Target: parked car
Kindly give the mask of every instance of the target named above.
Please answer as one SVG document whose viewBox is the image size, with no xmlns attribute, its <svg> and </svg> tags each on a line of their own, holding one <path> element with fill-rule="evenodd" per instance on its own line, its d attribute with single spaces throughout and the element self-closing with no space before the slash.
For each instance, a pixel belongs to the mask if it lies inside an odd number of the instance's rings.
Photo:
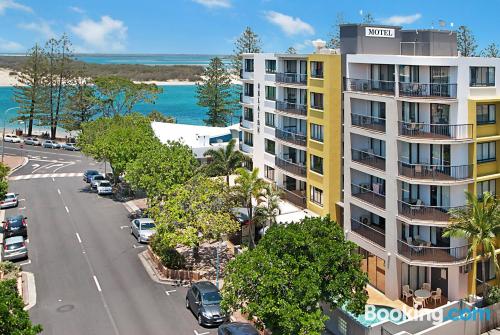
<svg viewBox="0 0 500 335">
<path fill-rule="evenodd" d="M 100 181 L 97 186 L 97 191 L 98 195 L 108 195 L 113 193 L 112 185 L 111 185 L 110 181 L 106 180 L 102 180 L 104 181 Z"/>
<path fill-rule="evenodd" d="M 19 137 L 16 135 L 6 134 L 4 137 L 4 142 L 16 143 L 20 143 L 21 141 L 20 137 Z"/>
<path fill-rule="evenodd" d="M 199 325 L 206 326 L 216 325 L 224 323 L 228 318 L 221 309 L 220 304 L 221 298 L 220 293 L 216 286 L 212 283 L 207 281 L 201 281 L 193 284 L 188 291 L 186 295 L 186 308 L 191 310 L 197 318 Z"/>
<path fill-rule="evenodd" d="M 98 183 L 104 180 L 106 180 L 104 175 L 98 174 L 93 176 L 92 176 L 90 184 L 91 184 L 91 189 L 93 190 L 95 189 L 96 191 Z"/>
<path fill-rule="evenodd" d="M 57 149 L 61 148 L 61 145 L 55 141 L 51 140 L 45 140 L 42 145 L 45 148 Z"/>
<path fill-rule="evenodd" d="M 80 148 L 78 147 L 73 143 L 65 143 L 63 144 L 62 144 L 61 148 L 65 150 L 72 151 L 80 151 Z"/>
<path fill-rule="evenodd" d="M 217 333 L 219 335 L 259 335 L 259 333 L 256 328 L 252 325 L 248 323 L 237 322 L 233 322 L 231 323 L 227 323 L 220 326 Z"/>
<path fill-rule="evenodd" d="M 4 238 L 15 236 L 22 236 L 26 239 L 28 234 L 27 229 L 27 222 L 26 224 L 27 217 L 20 215 L 16 215 L 7 218 L 3 223 L 3 230 Z"/>
<path fill-rule="evenodd" d="M 18 194 L 12 193 L 7 193 L 2 201 L 0 201 L 0 209 L 4 209 L 8 208 L 17 207 L 18 205 Z"/>
<path fill-rule="evenodd" d="M 83 180 L 88 183 L 90 183 L 94 175 L 99 175 L 100 173 L 98 171 L 94 170 L 86 170 L 83 175 Z"/>
<path fill-rule="evenodd" d="M 148 243 L 155 232 L 155 225 L 153 220 L 149 218 L 139 218 L 131 221 L 131 226 L 130 231 L 133 236 L 136 237 L 139 243 Z"/>
<path fill-rule="evenodd" d="M 24 144 L 29 145 L 40 146 L 41 144 L 40 140 L 36 139 L 38 138 L 30 137 L 29 137 L 24 140 Z"/>
<path fill-rule="evenodd" d="M 28 257 L 28 251 L 26 245 L 25 240 L 23 236 L 15 236 L 13 237 L 9 237 L 4 240 L 4 245 L 2 253 L 2 260 L 7 261 L 11 261 L 15 260 L 24 259 Z"/>
</svg>

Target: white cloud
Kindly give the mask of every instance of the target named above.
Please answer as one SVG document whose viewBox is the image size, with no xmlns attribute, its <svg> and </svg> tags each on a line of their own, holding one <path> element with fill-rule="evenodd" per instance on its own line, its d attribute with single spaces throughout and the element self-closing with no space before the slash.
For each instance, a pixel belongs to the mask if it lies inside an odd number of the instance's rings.
<svg viewBox="0 0 500 335">
<path fill-rule="evenodd" d="M 303 21 L 299 18 L 286 15 L 278 12 L 273 11 L 269 11 L 265 13 L 266 19 L 270 22 L 278 26 L 289 36 L 301 34 L 307 34 L 311 35 L 315 33 L 314 28 L 309 24 Z"/>
<path fill-rule="evenodd" d="M 33 11 L 31 7 L 22 4 L 14 1 L 12 0 L 0 0 L 0 15 L 3 15 L 7 9 L 10 9 L 23 11 L 31 13 L 33 13 Z"/>
<path fill-rule="evenodd" d="M 231 1 L 232 0 L 192 0 L 195 2 L 209 8 L 214 8 L 219 7 L 224 8 L 228 8 L 232 6 Z"/>
<path fill-rule="evenodd" d="M 302 51 L 307 47 L 313 46 L 312 45 L 312 41 L 310 40 L 304 40 L 306 41 L 296 43 L 292 46 L 299 52 Z"/>
<path fill-rule="evenodd" d="M 83 9 L 79 7 L 75 6 L 69 6 L 68 9 L 74 12 L 79 14 L 83 14 L 87 12 Z"/>
<path fill-rule="evenodd" d="M 19 24 L 18 26 L 19 28 L 27 30 L 32 31 L 41 35 L 45 38 L 49 39 L 57 36 L 57 34 L 52 30 L 51 23 L 43 20 L 39 20 L 38 22 L 24 23 Z"/>
<path fill-rule="evenodd" d="M 123 21 L 117 20 L 109 16 L 103 16 L 97 21 L 90 19 L 84 19 L 74 26 L 70 26 L 70 30 L 79 38 L 82 39 L 85 45 L 83 48 L 90 51 L 104 52 L 106 51 L 111 52 L 115 52 L 124 50 L 127 36 L 127 27 Z"/>
<path fill-rule="evenodd" d="M 398 25 L 409 24 L 413 23 L 421 18 L 423 16 L 419 13 L 414 14 L 406 16 L 397 15 L 382 19 L 380 21 L 385 24 L 390 25 Z"/>
<path fill-rule="evenodd" d="M 3 39 L 4 38 L 0 38 L 0 51 L 5 52 L 15 52 L 24 51 L 24 47 L 20 44 L 16 42 Z"/>
</svg>

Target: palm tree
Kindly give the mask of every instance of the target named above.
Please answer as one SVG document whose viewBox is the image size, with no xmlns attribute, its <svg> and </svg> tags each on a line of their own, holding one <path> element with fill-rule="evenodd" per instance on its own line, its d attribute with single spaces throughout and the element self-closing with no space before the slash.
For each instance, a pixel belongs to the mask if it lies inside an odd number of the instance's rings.
<svg viewBox="0 0 500 335">
<path fill-rule="evenodd" d="M 265 195 L 265 189 L 267 184 L 263 179 L 258 177 L 258 168 L 253 169 L 251 172 L 243 168 L 239 168 L 235 170 L 238 175 L 235 181 L 235 185 L 233 189 L 235 193 L 236 198 L 239 199 L 242 204 L 247 210 L 250 236 L 249 247 L 252 248 L 255 246 L 255 233 L 254 210 L 254 204 L 253 200 L 259 199 Z"/>
<path fill-rule="evenodd" d="M 225 148 L 213 149 L 207 150 L 204 154 L 205 157 L 211 157 L 211 161 L 205 168 L 209 176 L 218 176 L 222 175 L 226 176 L 226 179 L 228 186 L 230 181 L 230 175 L 235 172 L 237 168 L 241 167 L 246 158 L 239 150 L 235 150 L 236 142 L 234 139 L 231 139 L 228 144 Z"/>
<path fill-rule="evenodd" d="M 259 223 L 261 223 L 265 226 L 271 226 L 276 224 L 276 217 L 280 214 L 279 203 L 282 192 L 276 185 L 272 184 L 267 184 L 264 189 L 264 193 L 262 197 L 258 200 L 258 204 L 255 210 L 255 220 Z"/>
<path fill-rule="evenodd" d="M 485 286 L 485 264 L 487 259 L 491 257 L 495 265 L 498 280 L 500 272 L 499 264 L 495 254 L 496 246 L 496 240 L 500 232 L 500 204 L 496 197 L 488 192 L 483 193 L 481 201 L 473 194 L 466 192 L 467 201 L 466 206 L 450 211 L 452 224 L 444 231 L 443 236 L 448 237 L 464 238 L 468 239 L 470 243 L 467 255 L 467 260 L 473 259 L 473 271 L 472 294 L 476 295 L 477 261 L 478 253 L 482 251 L 482 275 L 483 289 Z"/>
</svg>

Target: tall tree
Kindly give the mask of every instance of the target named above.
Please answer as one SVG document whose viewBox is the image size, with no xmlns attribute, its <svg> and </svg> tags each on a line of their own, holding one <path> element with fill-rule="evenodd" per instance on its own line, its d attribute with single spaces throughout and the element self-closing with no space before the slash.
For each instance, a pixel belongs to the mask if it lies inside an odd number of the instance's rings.
<svg viewBox="0 0 500 335">
<path fill-rule="evenodd" d="M 85 73 L 82 68 L 80 71 L 76 72 L 71 83 L 68 90 L 68 94 L 66 110 L 61 118 L 61 124 L 65 130 L 70 131 L 81 130 L 84 123 L 92 120 L 98 113 L 95 102 L 95 89 L 93 83 L 90 78 L 85 78 Z"/>
<path fill-rule="evenodd" d="M 255 226 L 254 213 L 255 209 L 254 202 L 255 202 L 265 196 L 265 190 L 267 183 L 262 178 L 258 177 L 258 168 L 253 169 L 251 172 L 243 168 L 239 168 L 235 171 L 238 175 L 235 181 L 235 185 L 233 189 L 236 198 L 240 201 L 241 205 L 247 209 L 247 212 L 250 238 L 249 241 L 249 248 L 255 248 Z"/>
<path fill-rule="evenodd" d="M 500 51 L 498 45 L 495 43 L 491 43 L 481 52 L 481 56 L 486 57 L 495 58 L 499 58 L 500 56 Z"/>
<path fill-rule="evenodd" d="M 222 307 L 229 311 L 241 311 L 250 317 L 258 320 L 259 325 L 271 330 L 273 334 L 321 335 L 328 318 L 321 308 L 326 308 L 332 311 L 336 308 L 344 307 L 356 314 L 363 314 L 368 297 L 365 290 L 368 280 L 360 266 L 361 256 L 354 251 L 357 245 L 345 239 L 344 233 L 338 224 L 326 218 L 305 218 L 300 222 L 287 225 L 276 225 L 270 228 L 255 249 L 247 251 L 239 255 L 228 264 L 225 271 L 224 285 L 222 289 Z"/>
<path fill-rule="evenodd" d="M 497 240 L 500 235 L 500 203 L 496 197 L 488 192 L 485 192 L 480 200 L 473 194 L 466 192 L 467 203 L 465 207 L 451 211 L 451 220 L 452 224 L 444 231 L 443 236 L 448 237 L 464 238 L 468 240 L 470 244 L 468 249 L 467 260 L 472 260 L 473 264 L 472 277 L 473 275 L 472 290 L 472 294 L 476 294 L 477 263 L 478 259 L 478 254 L 482 251 L 482 281 L 484 286 L 486 278 L 485 272 L 486 264 L 486 260 L 490 259 L 494 262 L 497 274 L 497 280 L 500 278 L 499 263 L 495 253 Z"/>
<path fill-rule="evenodd" d="M 239 74 L 242 67 L 241 63 L 242 61 L 242 53 L 258 53 L 262 51 L 261 42 L 260 38 L 250 27 L 246 27 L 244 31 L 236 41 L 233 52 L 232 61 L 232 67 L 235 74 Z"/>
<path fill-rule="evenodd" d="M 337 13 L 337 15 L 335 23 L 333 27 L 333 31 L 329 33 L 327 42 L 326 47 L 332 49 L 339 49 L 340 47 L 340 25 L 344 24 L 346 22 L 345 21 L 343 13 Z"/>
<path fill-rule="evenodd" d="M 208 108 L 207 117 L 204 121 L 206 125 L 222 127 L 227 126 L 229 120 L 234 111 L 238 108 L 237 102 L 235 98 L 235 92 L 231 83 L 231 76 L 220 58 L 216 57 L 211 59 L 209 66 L 205 70 L 201 83 L 197 83 L 197 90 L 196 92 L 199 106 Z"/>
<path fill-rule="evenodd" d="M 106 77 L 98 77 L 94 79 L 96 94 L 96 103 L 101 114 L 106 117 L 112 117 L 116 115 L 124 115 L 132 112 L 137 103 L 154 103 L 159 94 L 163 92 L 163 89 L 154 84 L 136 83 L 126 78 L 115 76 L 108 76 Z"/>
<path fill-rule="evenodd" d="M 38 44 L 34 44 L 36 45 L 28 51 L 26 61 L 18 75 L 19 85 L 16 85 L 14 89 L 14 98 L 20 108 L 18 112 L 17 120 L 23 121 L 28 124 L 28 136 L 32 135 L 34 120 L 39 117 L 42 109 L 42 103 L 41 99 L 42 93 L 43 78 L 45 77 L 47 66 L 46 58 Z"/>
<path fill-rule="evenodd" d="M 297 54 L 297 50 L 292 46 L 288 48 L 286 52 L 288 54 Z"/>
<path fill-rule="evenodd" d="M 147 116 L 151 121 L 169 123 L 176 123 L 176 119 L 172 116 L 165 115 L 160 112 L 157 110 L 152 110 Z"/>
<path fill-rule="evenodd" d="M 209 163 L 205 167 L 206 172 L 210 176 L 225 176 L 227 185 L 229 185 L 230 179 L 230 175 L 234 173 L 237 168 L 241 167 L 246 158 L 240 151 L 236 149 L 236 141 L 233 139 L 231 139 L 228 144 L 225 148 L 213 149 L 207 150 L 204 154 L 205 157 L 209 157 Z"/>
<path fill-rule="evenodd" d="M 458 29 L 457 34 L 457 48 L 461 56 L 468 57 L 472 57 L 476 55 L 477 47 L 476 41 L 474 35 L 470 29 L 466 26 L 461 25 Z"/>
<path fill-rule="evenodd" d="M 267 184 L 264 189 L 262 196 L 255 209 L 255 219 L 256 223 L 261 225 L 265 227 L 269 227 L 276 224 L 276 218 L 280 213 L 279 204 L 281 200 L 282 191 L 274 184 Z"/>
</svg>

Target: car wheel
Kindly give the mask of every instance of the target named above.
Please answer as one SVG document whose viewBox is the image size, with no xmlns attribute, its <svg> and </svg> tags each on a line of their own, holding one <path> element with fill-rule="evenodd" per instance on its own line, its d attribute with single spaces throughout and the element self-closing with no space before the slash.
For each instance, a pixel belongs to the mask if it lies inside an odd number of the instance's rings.
<svg viewBox="0 0 500 335">
<path fill-rule="evenodd" d="M 198 324 L 201 326 L 203 326 L 203 322 L 201 314 L 198 314 Z"/>
<path fill-rule="evenodd" d="M 186 297 L 186 306 L 185 304 L 186 309 L 190 309 L 190 306 L 189 301 Z"/>
</svg>

